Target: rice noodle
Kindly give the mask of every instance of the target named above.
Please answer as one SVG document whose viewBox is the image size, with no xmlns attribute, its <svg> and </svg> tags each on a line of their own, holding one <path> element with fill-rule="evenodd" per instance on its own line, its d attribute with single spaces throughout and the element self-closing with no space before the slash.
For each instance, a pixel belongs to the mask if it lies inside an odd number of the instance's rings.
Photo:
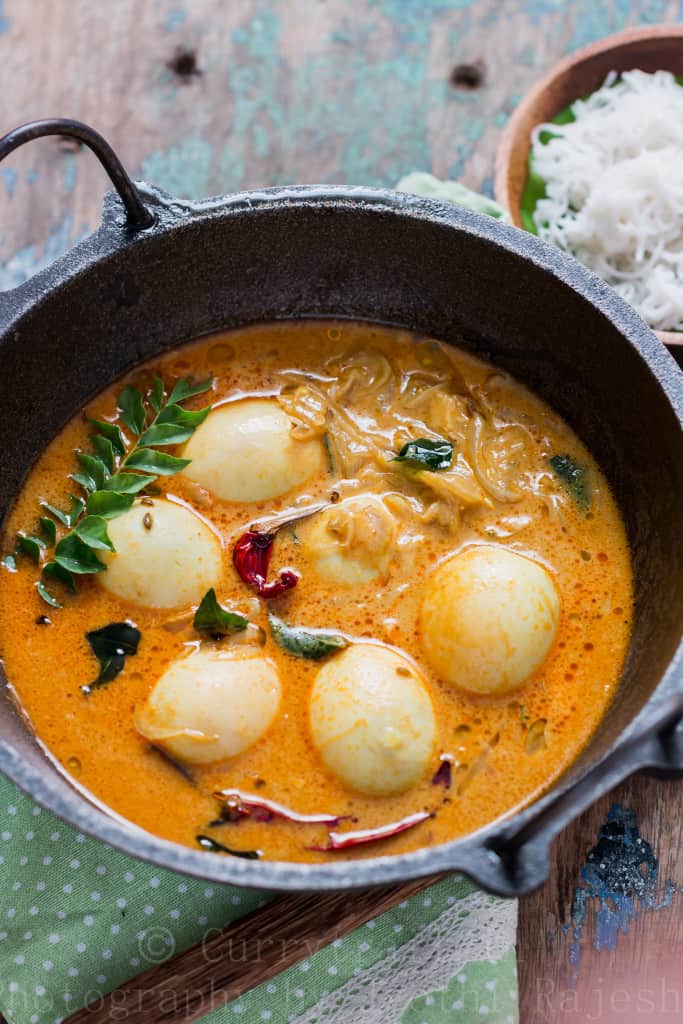
<svg viewBox="0 0 683 1024">
<path fill-rule="evenodd" d="M 538 460 L 539 443 L 513 410 L 501 410 L 495 417 L 487 389 L 475 384 L 469 386 L 442 346 L 430 341 L 425 350 L 423 366 L 419 369 L 401 366 L 401 360 L 372 349 L 352 351 L 329 361 L 323 374 L 307 374 L 293 370 L 282 373 L 283 387 L 277 399 L 293 421 L 293 436 L 299 439 L 325 435 L 335 472 L 341 478 L 335 486 L 344 494 L 362 487 L 388 495 L 387 505 L 400 519 L 406 514 L 422 524 L 435 524 L 456 533 L 466 510 L 492 510 L 499 504 L 517 503 L 525 494 L 538 493 L 540 507 L 554 513 L 552 486 L 537 487 L 532 469 Z M 450 440 L 454 448 L 452 465 L 446 470 L 408 472 L 392 459 L 406 442 L 419 437 Z M 499 372 L 490 376 L 493 385 L 503 378 Z"/>
<path fill-rule="evenodd" d="M 532 159 L 536 172 L 545 180 L 547 197 L 538 201 L 533 219 L 540 237 L 571 253 L 606 280 L 612 287 L 637 309 L 654 329 L 683 331 L 683 89 L 670 72 L 660 71 L 650 74 L 635 69 L 618 76 L 612 71 L 600 89 L 571 106 L 576 121 L 563 125 L 543 123 L 532 132 Z M 545 131 L 555 136 L 544 144 L 540 138 Z"/>
</svg>

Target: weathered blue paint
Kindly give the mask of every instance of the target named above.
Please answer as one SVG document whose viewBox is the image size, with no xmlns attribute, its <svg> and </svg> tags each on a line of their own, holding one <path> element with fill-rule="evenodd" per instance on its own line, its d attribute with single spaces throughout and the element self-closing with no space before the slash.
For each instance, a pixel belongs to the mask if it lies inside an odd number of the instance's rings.
<svg viewBox="0 0 683 1024">
<path fill-rule="evenodd" d="M 265 160 L 273 149 L 296 144 L 296 136 L 282 98 L 280 59 L 278 48 L 281 27 L 279 16 L 265 9 L 254 16 L 237 32 L 233 33 L 239 59 L 231 63 L 227 71 L 228 85 L 233 105 L 230 143 L 223 150 L 219 163 L 221 174 L 219 190 L 239 189 L 246 186 L 245 176 L 248 158 L 252 152 Z M 282 174 L 282 165 L 270 167 L 265 161 L 262 179 L 247 184 L 265 185 L 292 180 Z"/>
<path fill-rule="evenodd" d="M 90 233 L 90 228 L 85 224 L 74 225 L 72 216 L 69 212 L 61 223 L 52 228 L 45 243 L 28 246 L 18 251 L 5 263 L 0 265 L 0 291 L 16 287 L 37 272 L 50 264 L 70 246 Z"/>
<path fill-rule="evenodd" d="M 253 125 L 252 135 L 253 139 L 253 149 L 255 154 L 261 158 L 266 158 L 270 152 L 270 136 L 265 126 L 258 122 Z"/>
<path fill-rule="evenodd" d="M 405 26 L 414 32 L 421 38 L 425 32 L 428 34 L 433 20 L 438 13 L 464 9 L 474 5 L 475 0 L 370 0 L 370 8 L 375 7 L 394 22 L 395 26 Z"/>
<path fill-rule="evenodd" d="M 640 16 L 640 21 L 645 24 L 656 24 L 666 20 L 666 5 L 665 0 L 651 0 Z"/>
<path fill-rule="evenodd" d="M 353 36 L 349 31 L 337 30 L 331 33 L 329 37 L 330 44 L 340 44 L 344 45 L 353 43 Z"/>
<path fill-rule="evenodd" d="M 660 899 L 655 908 L 657 910 L 665 909 L 672 905 L 673 899 L 679 889 L 673 881 L 667 881 L 664 886 L 664 890 Z"/>
<path fill-rule="evenodd" d="M 431 169 L 431 153 L 424 117 L 416 116 L 418 104 L 425 110 L 440 104 L 443 100 L 444 84 L 428 80 L 425 54 L 410 59 L 385 61 L 370 65 L 360 52 L 354 52 L 351 60 L 354 72 L 351 93 L 340 118 L 343 143 L 339 164 L 341 181 L 352 184 L 390 185 L 412 169 Z M 387 94 L 388 82 L 391 99 Z"/>
<path fill-rule="evenodd" d="M 530 44 L 526 44 L 520 52 L 518 59 L 519 63 L 527 67 L 533 67 L 535 57 L 533 48 Z"/>
<path fill-rule="evenodd" d="M 9 19 L 5 16 L 4 11 L 4 0 L 0 0 L 0 33 L 4 33 L 9 29 L 10 25 Z"/>
<path fill-rule="evenodd" d="M 590 851 L 581 874 L 582 883 L 574 891 L 571 913 L 571 925 L 564 925 L 563 932 L 569 933 L 568 956 L 574 972 L 574 982 L 580 963 L 581 947 L 586 919 L 590 911 L 594 913 L 594 948 L 598 951 L 616 949 L 619 935 L 628 932 L 631 924 L 643 910 L 660 910 L 670 906 L 677 891 L 676 884 L 667 880 L 661 896 L 657 898 L 659 867 L 657 858 L 649 842 L 641 836 L 634 811 L 613 804 L 606 821 L 600 830 L 597 843 Z"/>
<path fill-rule="evenodd" d="M 556 14 L 566 7 L 566 0 L 532 0 L 526 7 L 527 14 L 532 24 L 539 28 L 546 16 Z"/>
<path fill-rule="evenodd" d="M 633 6 L 630 0 L 617 0 L 614 6 L 600 3 L 581 3 L 581 15 L 574 18 L 574 29 L 567 49 L 574 49 L 624 28 L 633 21 Z M 666 0 L 650 0 L 638 19 L 645 24 L 664 20 L 666 12 Z"/>
<path fill-rule="evenodd" d="M 66 194 L 71 193 L 75 186 L 77 178 L 77 159 L 75 153 L 66 153 L 63 166 L 63 186 Z"/>
<path fill-rule="evenodd" d="M 197 136 L 187 138 L 164 152 L 154 153 L 142 162 L 142 177 L 152 183 L 179 197 L 200 198 L 208 193 L 213 157 L 213 146 L 205 140 Z"/>
<path fill-rule="evenodd" d="M 181 8 L 172 8 L 167 13 L 165 23 L 165 27 L 167 31 L 173 31 L 183 25 L 187 18 L 187 12 Z"/>
<path fill-rule="evenodd" d="M 4 167 L 0 169 L 0 173 L 4 181 L 7 195 L 10 199 L 13 197 L 17 181 L 17 173 L 12 167 Z"/>
</svg>

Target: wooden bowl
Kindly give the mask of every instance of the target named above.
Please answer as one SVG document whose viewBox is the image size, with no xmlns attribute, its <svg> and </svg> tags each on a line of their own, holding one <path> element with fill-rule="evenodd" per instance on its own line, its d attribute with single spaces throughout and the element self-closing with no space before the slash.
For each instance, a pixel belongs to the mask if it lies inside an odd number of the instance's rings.
<svg viewBox="0 0 683 1024">
<path fill-rule="evenodd" d="M 512 115 L 503 134 L 496 156 L 494 191 L 497 202 L 509 211 L 512 223 L 521 228 L 520 204 L 527 180 L 531 130 L 539 123 L 549 121 L 578 98 L 597 89 L 611 70 L 622 71 L 637 69 L 649 72 L 666 69 L 678 76 L 683 75 L 683 24 L 672 24 L 629 29 L 579 49 L 564 59 L 547 75 L 536 84 Z M 683 346 L 683 333 L 657 331 L 657 336 L 668 346 Z"/>
</svg>

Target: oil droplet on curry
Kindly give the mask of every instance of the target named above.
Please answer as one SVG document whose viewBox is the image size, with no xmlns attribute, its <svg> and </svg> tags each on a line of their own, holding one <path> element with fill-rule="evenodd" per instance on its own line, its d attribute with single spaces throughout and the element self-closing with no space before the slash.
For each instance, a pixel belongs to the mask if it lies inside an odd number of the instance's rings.
<svg viewBox="0 0 683 1024">
<path fill-rule="evenodd" d="M 325 322 L 272 323 L 201 340 L 148 362 L 102 393 L 60 433 L 32 470 L 6 525 L 0 580 L 0 647 L 8 680 L 35 732 L 67 774 L 114 811 L 161 837 L 214 853 L 306 862 L 399 853 L 461 837 L 532 801 L 569 766 L 597 728 L 617 685 L 631 632 L 632 575 L 624 527 L 606 480 L 579 438 L 545 403 L 498 369 L 438 341 L 370 324 Z"/>
</svg>

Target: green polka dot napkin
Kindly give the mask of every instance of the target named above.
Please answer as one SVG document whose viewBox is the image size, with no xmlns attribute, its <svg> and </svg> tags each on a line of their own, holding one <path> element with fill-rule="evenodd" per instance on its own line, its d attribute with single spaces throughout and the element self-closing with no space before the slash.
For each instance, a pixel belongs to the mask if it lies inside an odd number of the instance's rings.
<svg viewBox="0 0 683 1024">
<path fill-rule="evenodd" d="M 266 904 L 267 894 L 210 884 L 162 870 L 136 860 L 74 830 L 34 804 L 0 774 L 0 1011 L 10 1024 L 56 1024 L 141 973 L 200 942 L 206 934 Z M 206 1024 L 468 1024 L 518 1024 L 515 943 L 517 903 L 486 895 L 455 874 L 417 895 L 203 1018 Z M 425 174 L 412 174 L 398 183 L 401 190 L 437 196 L 501 216 L 500 207 L 453 183 L 443 183 Z"/>
<path fill-rule="evenodd" d="M 11 1024 L 55 1024 L 145 970 L 200 942 L 206 934 L 267 903 L 268 894 L 198 881 L 138 861 L 77 832 L 37 806 L 0 775 L 0 1010 Z M 212 1024 L 269 1021 L 273 1024 L 395 1024 L 464 1024 L 481 1019 L 493 1024 L 517 1024 L 517 1005 L 515 944 L 516 902 L 489 897 L 458 875 L 440 882 L 204 1018 Z"/>
</svg>

